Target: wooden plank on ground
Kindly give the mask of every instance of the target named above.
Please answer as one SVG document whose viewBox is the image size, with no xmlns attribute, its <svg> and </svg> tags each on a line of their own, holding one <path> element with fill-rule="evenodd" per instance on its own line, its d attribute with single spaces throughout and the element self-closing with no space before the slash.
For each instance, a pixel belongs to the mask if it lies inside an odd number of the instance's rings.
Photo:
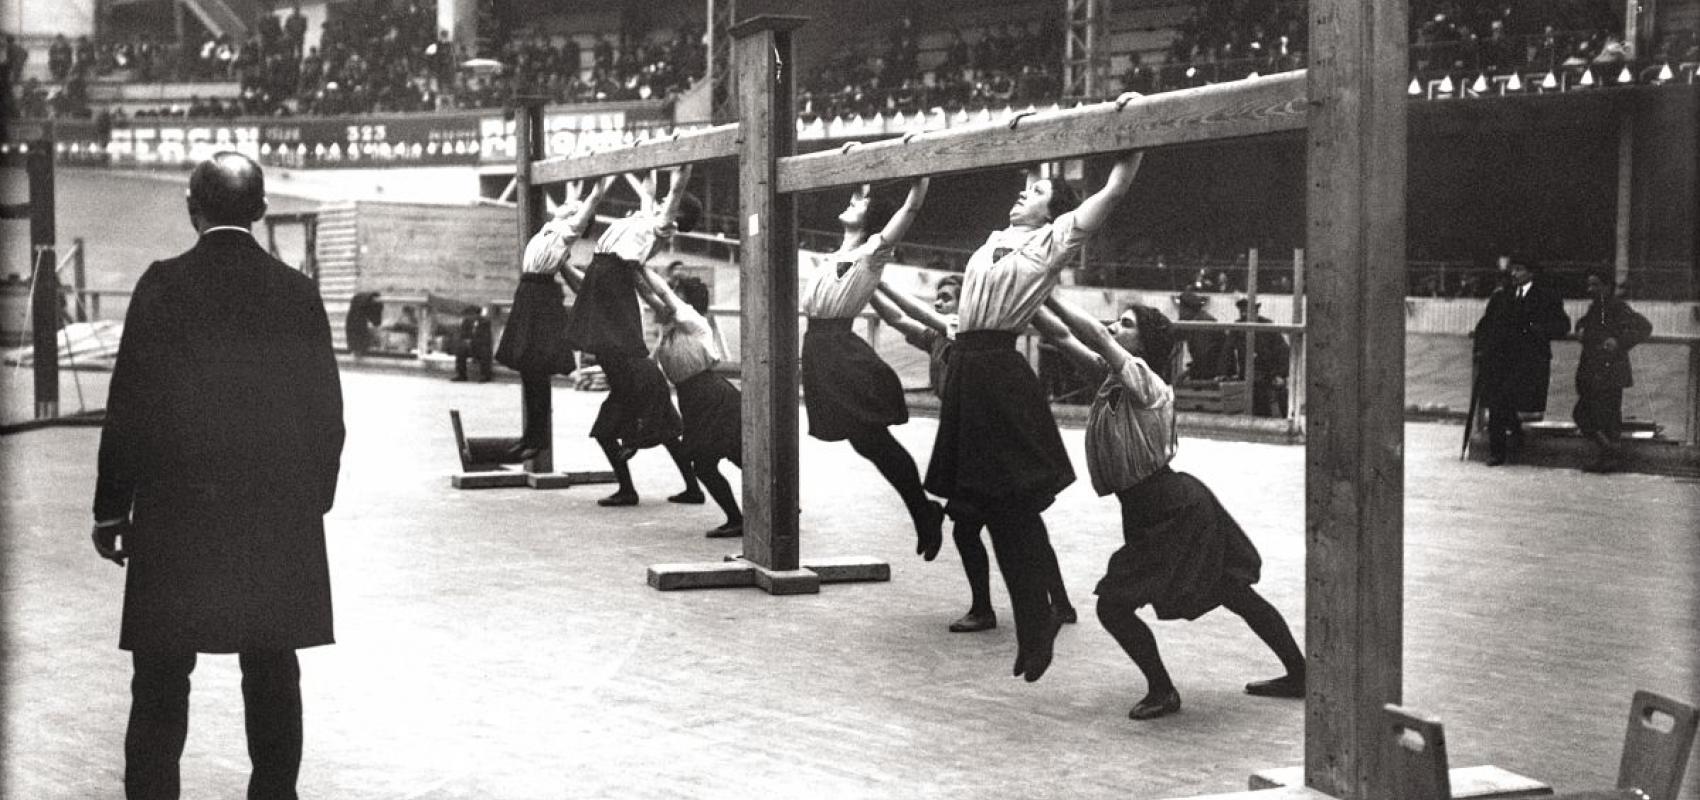
<svg viewBox="0 0 1700 800">
<path fill-rule="evenodd" d="M 1480 765 L 1449 769 L 1450 794 L 1454 800 L 1481 800 L 1488 797 L 1503 800 L 1549 796 L 1554 792 L 1550 786 L 1542 782 L 1493 765 Z M 1248 786 L 1252 790 L 1301 785 L 1303 780 L 1303 766 L 1294 766 L 1259 771 L 1251 776 Z"/>
<path fill-rule="evenodd" d="M 1305 727 L 1305 785 L 1347 799 L 1387 796 L 1382 705 L 1400 702 L 1402 677 L 1403 439 L 1406 135 L 1406 3 L 1401 0 L 1314 0 L 1310 4 L 1310 41 L 1306 251 L 1308 335 L 1306 494 L 1306 648 L 1309 667 Z"/>
<path fill-rule="evenodd" d="M 735 123 L 709 128 L 699 132 L 681 133 L 607 151 L 549 158 L 532 163 L 529 173 L 532 183 L 540 185 L 618 174 L 644 171 L 731 157 L 738 155 L 738 127 Z"/>
<path fill-rule="evenodd" d="M 986 126 L 956 128 L 781 159 L 778 173 L 780 193 L 789 193 L 990 168 L 1003 165 L 1053 161 L 1146 147 L 1167 146 L 1299 130 L 1306 126 L 1305 72 L 1299 71 L 1141 97 L 1119 110 L 1115 101 L 1037 114 L 1008 123 L 996 123 L 996 135 L 989 135 Z"/>
</svg>

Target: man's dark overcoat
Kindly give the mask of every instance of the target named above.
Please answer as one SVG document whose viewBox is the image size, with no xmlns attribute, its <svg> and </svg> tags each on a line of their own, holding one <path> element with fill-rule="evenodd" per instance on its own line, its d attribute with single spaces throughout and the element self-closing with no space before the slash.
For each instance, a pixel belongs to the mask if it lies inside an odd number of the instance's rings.
<svg viewBox="0 0 1700 800">
<path fill-rule="evenodd" d="M 134 290 L 110 387 L 94 510 L 97 521 L 133 515 L 134 526 L 122 541 L 129 557 L 120 647 L 130 650 L 165 649 L 217 653 L 323 645 L 333 641 L 331 601 L 322 516 L 332 507 L 344 434 L 340 385 L 325 308 L 312 281 L 268 255 L 246 231 L 227 229 L 208 232 L 186 254 L 150 265 Z"/>
<path fill-rule="evenodd" d="M 1490 296 L 1484 313 L 1474 330 L 1474 351 L 1483 406 L 1509 405 L 1517 412 L 1533 413 L 1545 411 L 1550 378 L 1551 340 L 1563 337 L 1569 332 L 1570 323 L 1559 292 L 1531 283 L 1525 297 L 1518 299 L 1515 286 L 1500 287 Z"/>
<path fill-rule="evenodd" d="M 1626 388 L 1634 385 L 1629 351 L 1649 338 L 1652 332 L 1651 323 L 1623 300 L 1614 297 L 1603 300 L 1595 300 L 1576 324 L 1576 332 L 1582 343 L 1576 377 L 1577 390 L 1584 391 L 1595 387 Z M 1615 339 L 1617 346 L 1613 351 L 1606 351 L 1602 345 L 1607 338 Z"/>
</svg>

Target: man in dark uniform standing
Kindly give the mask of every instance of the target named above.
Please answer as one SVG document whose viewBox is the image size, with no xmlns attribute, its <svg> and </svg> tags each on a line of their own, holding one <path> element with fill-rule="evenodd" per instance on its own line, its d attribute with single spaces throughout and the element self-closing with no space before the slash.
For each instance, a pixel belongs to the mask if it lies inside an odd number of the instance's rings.
<svg viewBox="0 0 1700 800">
<path fill-rule="evenodd" d="M 322 516 L 333 506 L 344 434 L 340 383 L 325 309 L 313 281 L 273 258 L 254 240 L 249 227 L 266 213 L 263 171 L 248 157 L 225 151 L 200 164 L 191 175 L 187 211 L 200 239 L 189 252 L 151 265 L 135 286 L 110 386 L 94 505 L 94 546 L 100 556 L 128 567 L 119 647 L 133 653 L 132 705 L 125 744 L 125 788 L 129 798 L 178 798 L 180 791 L 179 763 L 187 731 L 189 680 L 198 653 L 239 653 L 249 754 L 252 761 L 248 798 L 294 798 L 302 748 L 302 710 L 296 649 L 333 643 L 332 611 Z"/>
<path fill-rule="evenodd" d="M 1652 332 L 1651 323 L 1615 294 L 1616 281 L 1612 273 L 1601 270 L 1590 272 L 1586 278 L 1587 290 L 1593 302 L 1575 325 L 1582 346 L 1575 377 L 1577 401 L 1572 414 L 1578 429 L 1595 449 L 1595 456 L 1582 470 L 1590 472 L 1610 472 L 1620 468 L 1622 457 L 1618 443 L 1622 427 L 1622 405 L 1624 389 L 1633 385 L 1629 351 L 1648 339 Z"/>
<path fill-rule="evenodd" d="M 1254 362 L 1252 380 L 1253 414 L 1262 417 L 1285 418 L 1288 414 L 1288 400 L 1287 381 L 1290 366 L 1291 350 L 1283 334 L 1255 334 L 1253 346 Z M 1223 365 L 1219 374 L 1247 381 L 1245 336 L 1237 331 L 1227 335 L 1227 342 L 1223 349 Z M 1235 302 L 1241 314 L 1238 321 L 1269 324 L 1273 321 L 1257 313 L 1262 303 L 1250 304 L 1247 298 L 1242 297 Z"/>
<path fill-rule="evenodd" d="M 1495 290 L 1489 299 L 1483 316 L 1474 329 L 1473 351 L 1482 404 L 1488 409 L 1489 455 L 1487 466 L 1499 466 L 1513 457 L 1522 440 L 1521 414 L 1544 414 L 1550 378 L 1551 340 L 1567 335 L 1570 325 L 1558 292 L 1533 282 L 1540 268 L 1532 260 L 1512 259 L 1508 264 L 1510 283 Z"/>
</svg>

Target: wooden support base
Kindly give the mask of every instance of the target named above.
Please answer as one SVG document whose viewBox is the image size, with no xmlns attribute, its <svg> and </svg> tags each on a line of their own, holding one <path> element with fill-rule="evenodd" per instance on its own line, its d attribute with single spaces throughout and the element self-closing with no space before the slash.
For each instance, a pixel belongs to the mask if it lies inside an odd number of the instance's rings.
<svg viewBox="0 0 1700 800">
<path fill-rule="evenodd" d="M 1196 796 L 1174 799 L 1177 800 L 1334 800 L 1333 796 L 1317 790 L 1301 786 L 1284 786 L 1284 787 Z"/>
<path fill-rule="evenodd" d="M 613 471 L 589 471 L 554 473 L 526 473 L 527 477 L 526 485 L 534 489 L 559 489 L 577 485 L 617 483 Z"/>
<path fill-rule="evenodd" d="M 456 473 L 451 476 L 451 486 L 456 489 L 467 490 L 528 487 L 534 489 L 561 489 L 577 485 L 615 483 L 615 477 L 611 471 L 594 471 L 551 473 L 536 473 L 513 469 Z"/>
<path fill-rule="evenodd" d="M 1449 769 L 1449 780 L 1453 798 L 1524 798 L 1549 796 L 1553 794 L 1552 788 L 1544 783 L 1492 765 L 1475 766 Z M 1303 766 L 1296 766 L 1264 770 L 1254 773 L 1249 780 L 1249 789 L 1256 790 L 1298 786 L 1303 783 Z"/>
<path fill-rule="evenodd" d="M 688 589 L 723 588 L 757 586 L 772 595 L 817 594 L 822 583 L 890 581 L 890 564 L 867 557 L 833 557 L 809 561 L 796 570 L 771 570 L 737 556 L 729 556 L 721 562 L 680 563 L 651 565 L 648 569 L 647 581 L 651 587 L 661 591 Z"/>
<path fill-rule="evenodd" d="M 524 487 L 527 482 L 527 473 L 515 470 L 500 470 L 459 473 L 451 476 L 451 486 L 456 489 L 465 490 Z"/>
</svg>

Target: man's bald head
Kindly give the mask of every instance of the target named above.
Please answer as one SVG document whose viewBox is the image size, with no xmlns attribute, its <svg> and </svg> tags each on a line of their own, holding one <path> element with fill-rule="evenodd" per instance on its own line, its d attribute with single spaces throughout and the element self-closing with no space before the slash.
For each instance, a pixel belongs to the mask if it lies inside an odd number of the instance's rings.
<svg viewBox="0 0 1700 800">
<path fill-rule="evenodd" d="M 197 166 L 190 176 L 188 203 L 191 216 L 197 218 L 202 227 L 233 225 L 246 227 L 263 216 L 266 209 L 264 177 L 261 167 L 251 159 L 239 153 L 226 151 L 217 153 Z"/>
</svg>

